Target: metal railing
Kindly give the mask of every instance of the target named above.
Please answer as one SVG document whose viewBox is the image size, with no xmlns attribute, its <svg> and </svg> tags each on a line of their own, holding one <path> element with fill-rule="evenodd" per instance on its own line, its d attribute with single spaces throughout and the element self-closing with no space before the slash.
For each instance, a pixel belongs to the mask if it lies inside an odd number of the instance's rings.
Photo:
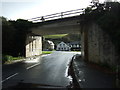
<svg viewBox="0 0 120 90">
<path fill-rule="evenodd" d="M 35 17 L 35 18 L 28 19 L 28 21 L 38 22 L 42 22 L 50 20 L 58 19 L 68 17 L 76 16 L 82 14 L 84 12 L 85 8 L 81 8 L 83 9 L 79 9 L 67 11 L 53 14 L 48 15 L 39 17 Z"/>
</svg>

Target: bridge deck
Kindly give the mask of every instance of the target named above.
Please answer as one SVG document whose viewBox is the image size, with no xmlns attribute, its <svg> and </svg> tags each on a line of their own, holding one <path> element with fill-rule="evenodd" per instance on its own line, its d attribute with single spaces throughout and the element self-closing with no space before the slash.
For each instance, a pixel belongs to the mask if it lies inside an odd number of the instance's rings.
<svg viewBox="0 0 120 90">
<path fill-rule="evenodd" d="M 28 21 L 37 22 L 42 22 L 51 20 L 60 19 L 66 18 L 69 17 L 79 16 L 79 15 L 84 13 L 85 9 L 83 8 L 81 9 L 79 9 L 67 11 L 53 14 L 48 15 L 34 18 L 28 19 Z"/>
<path fill-rule="evenodd" d="M 74 20 L 80 20 L 80 15 L 76 16 L 72 16 L 72 17 L 61 18 L 55 19 L 42 22 L 37 22 L 33 24 L 37 25 L 44 25 L 53 23 L 57 22 L 61 22 Z"/>
</svg>

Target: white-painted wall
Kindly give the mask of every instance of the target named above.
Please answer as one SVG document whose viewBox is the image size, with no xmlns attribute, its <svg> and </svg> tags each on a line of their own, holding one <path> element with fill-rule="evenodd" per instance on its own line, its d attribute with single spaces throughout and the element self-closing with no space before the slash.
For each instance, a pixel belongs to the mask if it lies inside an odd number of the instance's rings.
<svg viewBox="0 0 120 90">
<path fill-rule="evenodd" d="M 71 47 L 70 49 L 70 45 L 69 47 L 66 43 L 62 42 L 58 44 L 56 50 L 61 51 L 70 51 Z"/>
<path fill-rule="evenodd" d="M 42 54 L 42 37 L 40 36 L 34 36 L 36 37 L 30 36 L 28 34 L 26 41 L 26 57 L 29 57 Z"/>
</svg>

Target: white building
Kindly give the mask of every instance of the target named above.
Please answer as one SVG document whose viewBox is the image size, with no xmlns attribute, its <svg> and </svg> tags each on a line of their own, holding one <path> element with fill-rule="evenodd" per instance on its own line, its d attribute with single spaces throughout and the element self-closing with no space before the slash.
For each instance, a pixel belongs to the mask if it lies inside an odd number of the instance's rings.
<svg viewBox="0 0 120 90">
<path fill-rule="evenodd" d="M 71 47 L 71 51 L 77 51 L 81 50 L 81 46 L 79 41 L 73 41 L 75 42 L 70 42 L 69 45 Z"/>
<path fill-rule="evenodd" d="M 52 41 L 48 40 L 44 40 L 43 43 L 43 50 L 54 50 L 54 43 Z"/>
<path fill-rule="evenodd" d="M 50 46 L 50 47 L 53 51 L 54 47 L 54 43 L 52 41 L 48 40 L 48 42 Z"/>
<path fill-rule="evenodd" d="M 70 46 L 63 42 L 62 42 L 58 44 L 56 50 L 59 51 L 70 51 L 71 50 Z"/>
</svg>

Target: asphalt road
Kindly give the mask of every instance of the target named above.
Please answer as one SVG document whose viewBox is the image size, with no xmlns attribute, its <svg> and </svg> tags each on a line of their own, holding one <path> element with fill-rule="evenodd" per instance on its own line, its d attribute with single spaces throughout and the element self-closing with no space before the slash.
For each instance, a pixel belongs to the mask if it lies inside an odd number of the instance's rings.
<svg viewBox="0 0 120 90">
<path fill-rule="evenodd" d="M 16 63 L 9 65 L 4 65 L 2 68 L 2 79 L 1 84 L 2 82 L 2 88 L 8 88 L 10 87 L 19 85 L 21 83 L 25 83 L 29 86 L 39 87 L 41 85 L 48 85 L 62 87 L 67 87 L 65 86 L 69 85 L 71 79 L 68 77 L 67 76 L 68 65 L 71 60 L 73 56 L 74 55 L 78 53 L 80 54 L 80 52 L 68 52 L 54 51 L 53 53 L 49 55 L 45 55 L 37 58 L 38 59 L 33 59 L 24 61 L 17 63 Z"/>
</svg>

